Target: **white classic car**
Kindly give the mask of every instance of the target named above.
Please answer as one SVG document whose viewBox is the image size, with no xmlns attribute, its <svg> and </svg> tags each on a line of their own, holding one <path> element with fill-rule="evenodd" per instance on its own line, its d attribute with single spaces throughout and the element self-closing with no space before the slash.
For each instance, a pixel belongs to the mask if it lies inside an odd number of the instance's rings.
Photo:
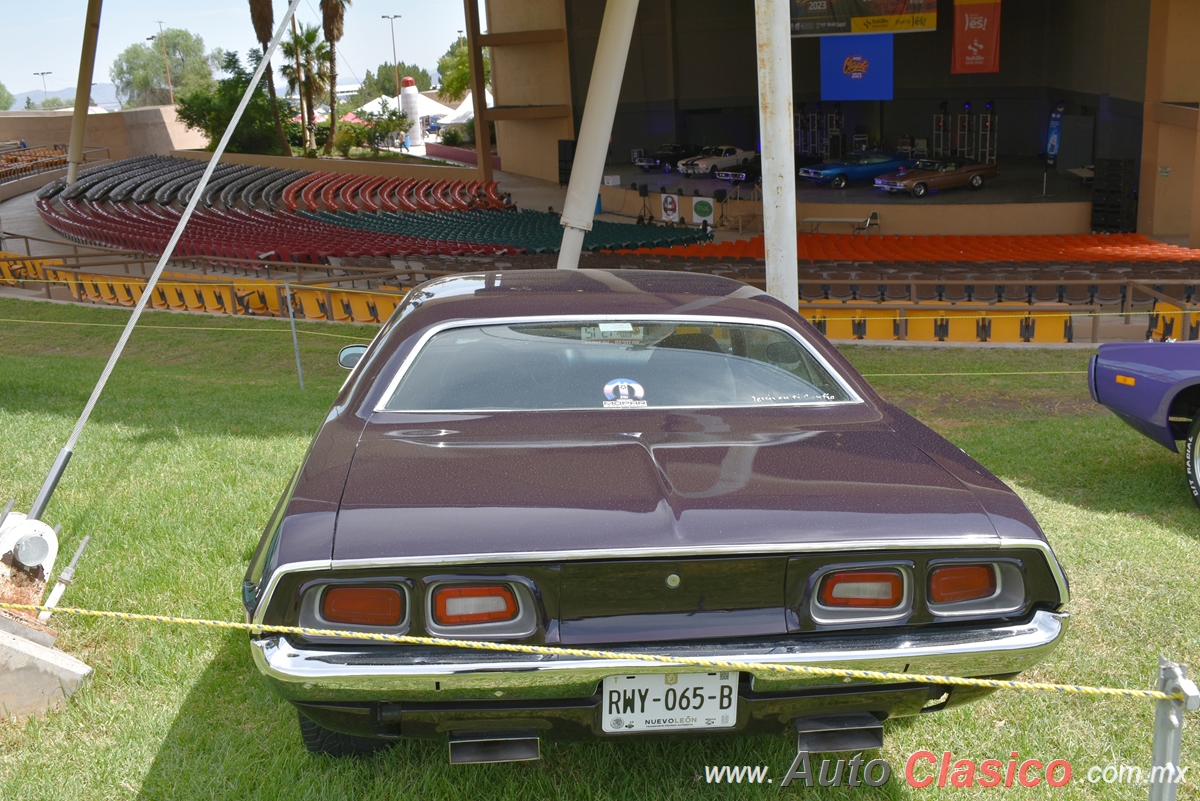
<svg viewBox="0 0 1200 801">
<path fill-rule="evenodd" d="M 698 156 L 682 160 L 677 164 L 680 174 L 697 176 L 704 175 L 715 178 L 718 171 L 739 165 L 745 164 L 756 154 L 752 151 L 743 150 L 733 146 L 714 146 L 704 148 Z"/>
</svg>

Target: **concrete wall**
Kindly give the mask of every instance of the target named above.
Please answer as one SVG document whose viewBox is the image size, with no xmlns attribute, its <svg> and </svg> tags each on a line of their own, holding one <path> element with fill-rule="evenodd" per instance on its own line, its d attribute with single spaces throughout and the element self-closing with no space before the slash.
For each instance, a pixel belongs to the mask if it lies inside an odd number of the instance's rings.
<svg viewBox="0 0 1200 801">
<path fill-rule="evenodd" d="M 199 131 L 190 131 L 178 120 L 173 106 L 157 106 L 104 114 L 89 115 L 86 122 L 84 148 L 107 148 L 113 160 L 152 154 L 164 155 L 175 149 L 203 148 L 208 142 Z M 24 139 L 31 146 L 69 143 L 73 112 L 69 109 L 53 111 L 22 111 L 0 112 L 0 140 Z"/>
<path fill-rule="evenodd" d="M 1200 247 L 1200 108 L 1200 49 L 1195 45 L 1200 39 L 1200 4 L 1192 0 L 1152 0 L 1149 18 L 1149 56 L 1146 70 L 1142 164 L 1139 190 L 1138 231 L 1163 236 L 1186 236 L 1190 247 Z"/>
<path fill-rule="evenodd" d="M 492 47 L 490 51 L 495 102 L 498 107 L 543 106 L 572 106 L 572 89 L 569 78 L 569 44 L 565 38 L 561 41 L 529 43 Z M 575 138 L 574 122 L 568 111 L 567 116 L 524 119 L 501 119 L 496 121 L 497 148 L 507 170 L 551 181 L 558 180 L 558 140 Z M 563 0 L 487 0 L 487 33 L 515 33 L 529 31 L 563 30 L 568 26 Z"/>
</svg>

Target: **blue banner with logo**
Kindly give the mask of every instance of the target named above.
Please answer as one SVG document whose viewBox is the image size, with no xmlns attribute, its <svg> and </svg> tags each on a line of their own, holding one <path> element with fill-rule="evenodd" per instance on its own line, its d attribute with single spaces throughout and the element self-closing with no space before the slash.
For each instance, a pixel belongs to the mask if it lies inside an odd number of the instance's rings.
<svg viewBox="0 0 1200 801">
<path fill-rule="evenodd" d="M 822 37 L 820 41 L 821 55 L 821 93 L 823 101 L 860 100 L 893 100 L 893 35 L 872 34 Z"/>
<path fill-rule="evenodd" d="M 1051 166 L 1055 165 L 1060 146 L 1062 119 L 1065 109 L 1065 103 L 1059 103 L 1051 113 L 1047 137 L 1046 154 L 1047 164 Z"/>
</svg>

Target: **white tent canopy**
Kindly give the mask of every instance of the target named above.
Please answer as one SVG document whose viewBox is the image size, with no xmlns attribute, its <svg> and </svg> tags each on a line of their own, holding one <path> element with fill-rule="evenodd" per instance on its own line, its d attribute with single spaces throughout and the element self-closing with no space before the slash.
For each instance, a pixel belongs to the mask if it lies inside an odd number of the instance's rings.
<svg viewBox="0 0 1200 801">
<path fill-rule="evenodd" d="M 440 125 L 447 125 L 462 124 L 471 119 L 475 116 L 472 95 L 469 91 L 464 99 L 450 117 L 443 117 L 439 122 Z M 485 89 L 485 95 L 486 107 L 490 108 L 495 105 L 493 96 L 489 91 Z"/>
<path fill-rule="evenodd" d="M 419 116 L 442 116 L 454 113 L 453 109 L 418 93 L 417 97 Z M 381 113 L 385 100 L 390 110 L 401 109 L 400 98 L 381 96 L 357 109 L 356 111 L 360 116 L 365 113 Z"/>
</svg>

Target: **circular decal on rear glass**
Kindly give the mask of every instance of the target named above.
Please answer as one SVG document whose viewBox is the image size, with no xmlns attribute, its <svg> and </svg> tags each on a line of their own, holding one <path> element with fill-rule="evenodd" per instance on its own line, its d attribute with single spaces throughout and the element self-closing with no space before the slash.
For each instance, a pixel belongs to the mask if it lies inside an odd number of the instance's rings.
<svg viewBox="0 0 1200 801">
<path fill-rule="evenodd" d="M 636 382 L 625 378 L 618 378 L 607 383 L 604 388 L 604 394 L 606 399 L 603 403 L 604 408 L 624 408 L 645 407 L 648 403 L 644 400 L 645 392 L 642 386 Z"/>
</svg>

